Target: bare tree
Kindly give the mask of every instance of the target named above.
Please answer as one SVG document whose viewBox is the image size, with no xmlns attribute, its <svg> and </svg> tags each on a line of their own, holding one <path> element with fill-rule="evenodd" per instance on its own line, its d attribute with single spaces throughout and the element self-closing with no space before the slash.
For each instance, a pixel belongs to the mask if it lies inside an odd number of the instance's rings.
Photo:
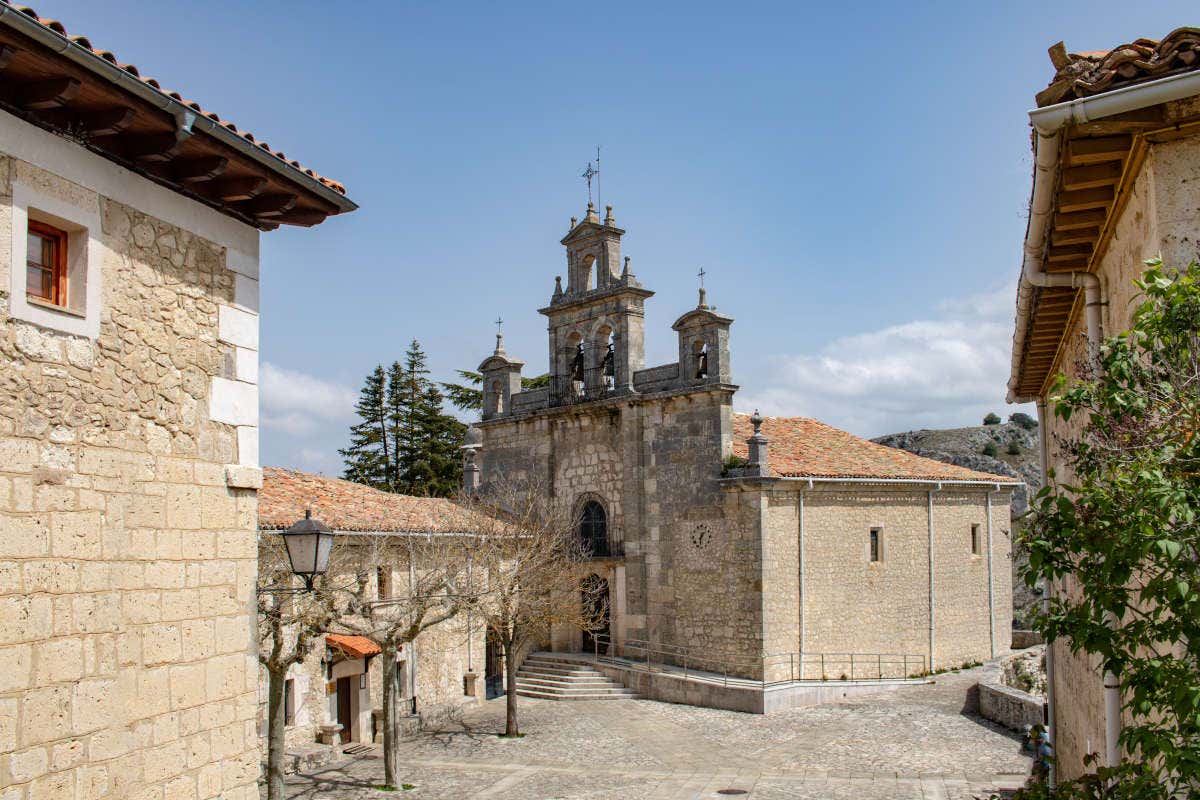
<svg viewBox="0 0 1200 800">
<path fill-rule="evenodd" d="M 319 643 L 332 618 L 334 610 L 332 596 L 324 576 L 317 578 L 312 592 L 298 592 L 294 587 L 294 579 L 281 542 L 261 540 L 259 548 L 258 607 L 258 658 L 268 675 L 268 737 L 267 778 L 268 800 L 283 800 L 286 713 L 285 690 L 288 670 L 292 665 L 301 663 Z"/>
<path fill-rule="evenodd" d="M 382 663 L 384 784 L 391 789 L 398 788 L 398 719 L 396 675 L 396 657 L 405 645 L 413 642 L 424 631 L 449 620 L 479 602 L 484 590 L 464 558 L 468 543 L 462 532 L 444 533 L 390 533 L 348 534 L 344 547 L 353 575 L 350 587 L 340 594 L 334 628 L 350 634 L 362 636 L 380 646 Z M 468 523 L 443 519 L 438 522 L 439 529 L 466 528 Z M 387 576 L 385 585 L 380 586 L 380 575 Z"/>
<path fill-rule="evenodd" d="M 545 641 L 554 626 L 574 626 L 585 630 L 597 628 L 607 612 L 600 603 L 581 603 L 580 587 L 581 567 L 587 556 L 583 543 L 576 534 L 577 521 L 564 504 L 550 497 L 548 492 L 536 483 L 491 482 L 480 496 L 463 495 L 458 503 L 472 512 L 473 529 L 472 567 L 487 576 L 487 596 L 482 608 L 489 630 L 503 647 L 507 688 L 505 736 L 519 736 L 516 687 L 517 656 L 530 642 Z"/>
</svg>

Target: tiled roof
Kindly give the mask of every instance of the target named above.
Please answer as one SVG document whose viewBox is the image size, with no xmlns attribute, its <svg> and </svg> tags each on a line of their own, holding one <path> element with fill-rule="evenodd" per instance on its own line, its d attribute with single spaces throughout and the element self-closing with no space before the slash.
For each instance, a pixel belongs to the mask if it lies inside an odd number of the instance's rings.
<svg viewBox="0 0 1200 800">
<path fill-rule="evenodd" d="M 78 35 L 69 35 L 64 25 L 59 21 L 40 17 L 34 9 L 26 6 L 11 6 L 18 11 L 68 40 L 116 66 L 165 95 L 186 105 L 198 113 L 216 122 L 267 152 L 313 179 L 341 194 L 347 194 L 343 184 L 320 175 L 296 161 L 287 157 L 282 151 L 274 150 L 264 141 L 257 141 L 255 136 L 247 131 L 240 131 L 232 122 L 222 121 L 215 112 L 204 110 L 198 102 L 186 100 L 177 92 L 163 88 L 155 78 L 143 76 L 135 65 L 120 62 L 111 51 L 95 49 L 86 37 Z M 4 5 L 11 5 L 9 0 L 0 0 Z"/>
<path fill-rule="evenodd" d="M 1049 87 L 1037 95 L 1037 105 L 1041 107 L 1101 93 L 1127 85 L 1200 68 L 1200 28 L 1184 27 L 1177 29 L 1161 40 L 1142 39 L 1105 51 L 1068 54 L 1060 43 L 1051 49 L 1051 57 L 1057 73 Z"/>
<path fill-rule="evenodd" d="M 313 517 L 336 531 L 383 532 L 460 533 L 476 529 L 473 513 L 445 498 L 423 498 L 380 491 L 364 485 L 288 469 L 269 467 L 264 469 L 263 487 L 259 491 L 259 528 L 263 530 L 282 530 L 305 516 L 306 509 L 311 509 Z"/>
<path fill-rule="evenodd" d="M 326 634 L 326 645 L 342 650 L 348 656 L 352 658 L 363 658 L 381 653 L 381 647 L 366 637 L 353 635 Z"/>
<path fill-rule="evenodd" d="M 764 417 L 761 430 L 770 441 L 768 449 L 769 465 L 774 473 L 784 477 L 912 479 L 996 482 L 1010 484 L 1013 478 L 988 474 L 914 455 L 906 451 L 877 444 L 809 418 Z M 744 458 L 748 456 L 747 439 L 754 433 L 749 414 L 734 413 L 733 418 L 733 453 Z"/>
</svg>

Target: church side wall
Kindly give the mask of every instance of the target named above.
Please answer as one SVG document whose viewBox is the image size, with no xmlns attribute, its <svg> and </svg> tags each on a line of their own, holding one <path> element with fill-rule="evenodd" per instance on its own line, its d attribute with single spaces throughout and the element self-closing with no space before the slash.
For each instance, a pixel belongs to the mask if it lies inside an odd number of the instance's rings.
<svg viewBox="0 0 1200 800">
<path fill-rule="evenodd" d="M 819 677 L 818 655 L 827 655 L 825 674 L 832 679 L 849 670 L 848 658 L 833 668 L 828 657 L 835 654 L 864 654 L 866 675 L 879 670 L 879 660 L 871 661 L 868 654 L 921 656 L 925 664 L 909 660 L 910 672 L 929 667 L 929 515 L 927 491 L 861 486 L 820 488 L 804 491 L 804 646 L 807 677 Z M 934 494 L 934 665 L 940 669 L 990 658 L 985 488 L 957 491 L 947 488 Z M 1011 634 L 1011 588 L 1008 525 L 1009 492 L 993 496 L 993 604 L 997 652 L 1007 651 Z M 870 562 L 870 531 L 875 527 L 882 533 L 882 559 Z M 979 524 L 980 555 L 971 555 L 970 525 Z M 884 668 L 897 671 L 905 665 L 899 661 Z"/>
</svg>

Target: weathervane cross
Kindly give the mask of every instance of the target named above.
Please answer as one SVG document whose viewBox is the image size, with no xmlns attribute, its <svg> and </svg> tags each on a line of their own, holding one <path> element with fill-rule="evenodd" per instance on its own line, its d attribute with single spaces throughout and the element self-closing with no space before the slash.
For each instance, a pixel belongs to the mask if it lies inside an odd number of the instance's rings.
<svg viewBox="0 0 1200 800">
<path fill-rule="evenodd" d="M 599 173 L 599 171 L 593 167 L 593 163 L 589 161 L 586 170 L 579 176 L 586 180 L 588 188 L 588 201 L 590 205 L 592 202 L 592 181 Z"/>
</svg>

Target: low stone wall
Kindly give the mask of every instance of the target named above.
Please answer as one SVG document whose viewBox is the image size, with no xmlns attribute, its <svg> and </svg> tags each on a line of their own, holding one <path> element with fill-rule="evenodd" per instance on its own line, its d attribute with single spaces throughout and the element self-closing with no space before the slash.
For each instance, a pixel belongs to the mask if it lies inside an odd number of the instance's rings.
<svg viewBox="0 0 1200 800">
<path fill-rule="evenodd" d="M 928 683 L 926 679 L 887 681 L 840 681 L 791 683 L 763 688 L 759 685 L 729 684 L 685 677 L 678 673 L 626 668 L 603 662 L 590 664 L 609 678 L 621 683 L 645 699 L 759 714 L 838 701 L 851 696 L 876 693 L 918 683 Z"/>
<path fill-rule="evenodd" d="M 1034 631 L 1013 629 L 1012 634 L 1012 649 L 1017 650 L 1024 649 L 1038 645 L 1044 644 L 1044 638 L 1041 633 Z"/>
<path fill-rule="evenodd" d="M 1026 725 L 1040 724 L 1044 722 L 1044 703 L 1042 698 L 998 683 L 982 682 L 978 684 L 979 698 L 979 712 L 984 718 L 1016 731 L 1022 731 Z"/>
</svg>

